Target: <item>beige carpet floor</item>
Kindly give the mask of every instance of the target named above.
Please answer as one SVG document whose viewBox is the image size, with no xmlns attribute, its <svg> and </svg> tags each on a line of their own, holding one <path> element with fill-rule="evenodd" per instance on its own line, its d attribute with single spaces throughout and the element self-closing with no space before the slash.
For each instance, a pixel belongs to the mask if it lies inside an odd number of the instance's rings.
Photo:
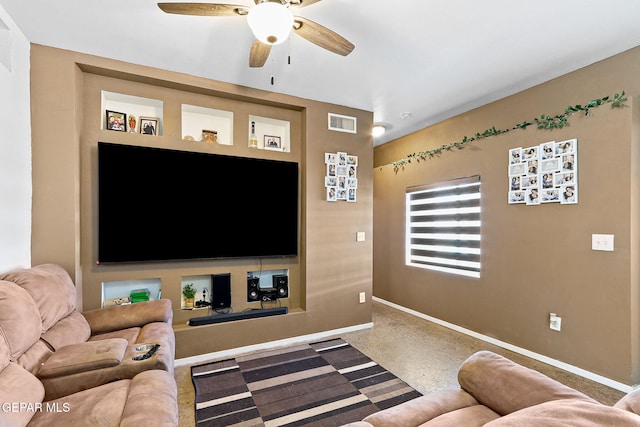
<svg viewBox="0 0 640 427">
<path fill-rule="evenodd" d="M 603 403 L 611 405 L 622 397 L 624 393 L 565 371 L 531 359 L 403 312 L 380 303 L 373 302 L 373 328 L 340 335 L 346 341 L 423 394 L 449 387 L 458 387 L 457 378 L 457 371 L 461 363 L 474 352 L 481 350 L 489 350 L 505 356 L 523 365 L 539 371 L 569 386 L 577 389 Z M 194 407 L 194 391 L 191 379 L 189 366 L 181 366 L 175 368 L 175 375 L 178 386 L 178 392 L 181 427 L 195 426 Z"/>
</svg>

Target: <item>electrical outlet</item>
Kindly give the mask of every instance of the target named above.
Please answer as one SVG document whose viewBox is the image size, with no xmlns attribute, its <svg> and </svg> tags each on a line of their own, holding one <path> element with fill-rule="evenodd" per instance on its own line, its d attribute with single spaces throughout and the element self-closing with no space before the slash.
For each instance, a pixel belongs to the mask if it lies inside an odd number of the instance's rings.
<svg viewBox="0 0 640 427">
<path fill-rule="evenodd" d="M 549 325 L 550 329 L 557 331 L 561 331 L 561 324 L 562 318 L 554 313 L 550 313 L 549 321 Z"/>
<path fill-rule="evenodd" d="M 366 296 L 365 292 L 360 292 L 359 295 L 359 303 L 365 303 L 366 301 Z"/>
<path fill-rule="evenodd" d="M 365 241 L 365 232 L 357 232 L 356 235 L 356 240 L 357 242 L 361 242 Z"/>
<path fill-rule="evenodd" d="M 592 234 L 592 250 L 607 251 L 614 251 L 614 235 L 610 234 Z"/>
</svg>

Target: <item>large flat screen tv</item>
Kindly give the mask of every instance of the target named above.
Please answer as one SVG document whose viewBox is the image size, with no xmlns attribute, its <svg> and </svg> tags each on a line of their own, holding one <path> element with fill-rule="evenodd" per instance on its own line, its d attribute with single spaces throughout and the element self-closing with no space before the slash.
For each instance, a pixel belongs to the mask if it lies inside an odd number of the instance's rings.
<svg viewBox="0 0 640 427">
<path fill-rule="evenodd" d="M 97 260 L 98 264 L 234 258 L 288 257 L 298 255 L 299 181 L 298 163 L 292 162 L 240 157 L 98 142 L 98 249 Z"/>
</svg>

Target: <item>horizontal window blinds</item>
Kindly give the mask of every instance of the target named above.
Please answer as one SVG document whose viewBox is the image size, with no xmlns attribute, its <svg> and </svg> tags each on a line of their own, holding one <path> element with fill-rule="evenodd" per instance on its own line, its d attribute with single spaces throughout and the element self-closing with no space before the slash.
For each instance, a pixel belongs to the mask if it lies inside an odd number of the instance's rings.
<svg viewBox="0 0 640 427">
<path fill-rule="evenodd" d="M 480 277 L 480 227 L 481 223 L 480 188 L 480 176 L 472 176 L 420 186 L 407 188 L 406 195 L 406 265 L 473 277 Z"/>
</svg>

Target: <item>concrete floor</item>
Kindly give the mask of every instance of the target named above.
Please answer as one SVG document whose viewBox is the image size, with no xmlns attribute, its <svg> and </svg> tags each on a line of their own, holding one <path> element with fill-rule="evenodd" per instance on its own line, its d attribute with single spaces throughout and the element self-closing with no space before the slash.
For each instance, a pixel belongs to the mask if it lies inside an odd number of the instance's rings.
<svg viewBox="0 0 640 427">
<path fill-rule="evenodd" d="M 462 362 L 477 350 L 489 350 L 502 355 L 523 365 L 541 372 L 606 404 L 611 405 L 621 398 L 624 393 L 565 371 L 449 329 L 374 301 L 373 306 L 373 328 L 345 334 L 340 336 L 372 359 L 419 391 L 424 394 L 445 388 L 458 388 L 457 371 Z M 180 426 L 195 426 L 194 411 L 194 395 L 189 366 L 182 366 L 175 369 L 175 375 L 178 387 L 180 414 Z"/>
</svg>

